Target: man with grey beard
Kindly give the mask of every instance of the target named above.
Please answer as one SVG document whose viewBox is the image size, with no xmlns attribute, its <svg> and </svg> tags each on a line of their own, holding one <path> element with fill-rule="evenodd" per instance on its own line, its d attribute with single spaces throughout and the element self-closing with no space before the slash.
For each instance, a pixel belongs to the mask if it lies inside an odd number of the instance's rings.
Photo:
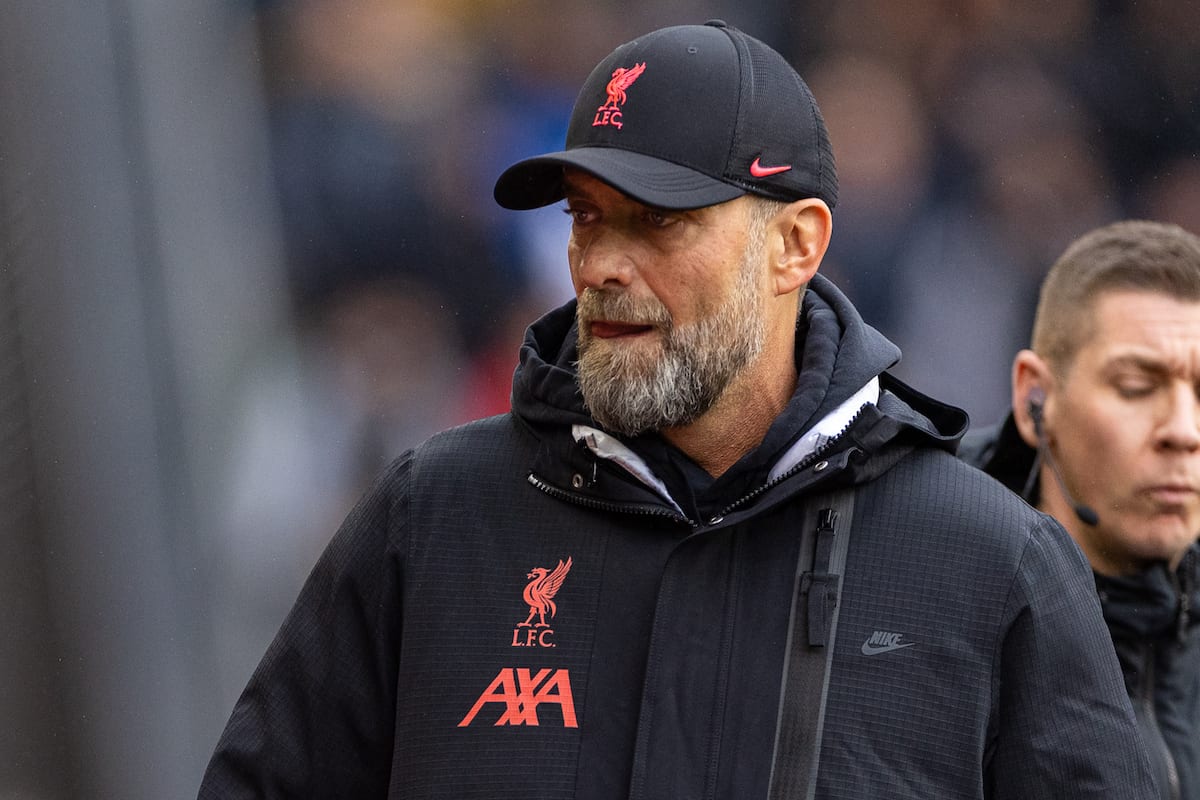
<svg viewBox="0 0 1200 800">
<path fill-rule="evenodd" d="M 900 355 L 818 271 L 830 239 L 838 182 L 826 129 L 809 89 L 782 57 L 758 40 L 716 21 L 655 31 L 618 47 L 587 77 L 573 110 L 565 150 L 520 161 L 498 178 L 494 197 L 508 209 L 528 209 L 563 201 L 572 223 L 567 259 L 577 298 L 529 326 L 514 379 L 512 412 L 450 430 L 398 458 L 351 514 L 322 558 L 235 710 L 200 789 L 201 798 L 767 798 L 1150 798 L 1155 786 L 1084 559 L 1062 527 L 953 455 L 967 415 L 918 393 L 886 372 Z"/>
<path fill-rule="evenodd" d="M 762 353 L 766 310 L 757 282 L 768 220 L 785 205 L 765 198 L 747 198 L 751 205 L 747 244 L 736 273 L 736 282 L 726 302 L 715 303 L 709 314 L 688 327 L 675 328 L 668 308 L 654 296 L 639 298 L 629 292 L 604 288 L 585 288 L 578 296 L 577 311 L 579 339 L 578 380 L 585 403 L 593 418 L 607 429 L 630 436 L 663 429 L 679 428 L 693 422 L 709 409 L 734 377 Z M 602 319 L 640 321 L 662 331 L 657 351 L 641 353 L 593 334 L 590 322 Z"/>
</svg>

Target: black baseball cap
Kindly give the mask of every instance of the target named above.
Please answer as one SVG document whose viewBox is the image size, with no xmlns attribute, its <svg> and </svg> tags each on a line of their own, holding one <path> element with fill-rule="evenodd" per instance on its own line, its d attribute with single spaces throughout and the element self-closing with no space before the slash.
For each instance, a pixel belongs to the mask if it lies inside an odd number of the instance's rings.
<svg viewBox="0 0 1200 800">
<path fill-rule="evenodd" d="M 837 197 L 836 169 L 825 124 L 808 85 L 780 54 L 759 40 L 716 20 L 700 25 L 675 26 L 656 30 L 618 47 L 591 72 L 575 102 L 563 150 L 526 159 L 511 166 L 498 178 L 493 195 L 502 207 L 519 210 L 542 207 L 563 199 L 563 166 L 573 166 L 591 174 L 645 205 L 669 209 L 697 208 L 727 201 L 746 193 L 787 201 L 815 197 L 834 207 Z"/>
</svg>

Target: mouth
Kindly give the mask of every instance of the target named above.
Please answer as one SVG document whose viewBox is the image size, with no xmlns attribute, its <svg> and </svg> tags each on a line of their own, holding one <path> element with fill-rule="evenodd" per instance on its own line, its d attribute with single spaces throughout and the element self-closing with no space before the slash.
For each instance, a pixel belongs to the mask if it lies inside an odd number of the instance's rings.
<svg viewBox="0 0 1200 800">
<path fill-rule="evenodd" d="M 588 328 L 593 337 L 600 339 L 609 339 L 639 335 L 653 330 L 653 326 L 648 324 L 642 324 L 605 320 L 595 320 L 588 323 Z"/>
<path fill-rule="evenodd" d="M 1181 506 L 1195 501 L 1197 497 L 1197 489 L 1187 484 L 1165 484 L 1148 487 L 1145 492 L 1155 503 L 1165 506 Z"/>
</svg>

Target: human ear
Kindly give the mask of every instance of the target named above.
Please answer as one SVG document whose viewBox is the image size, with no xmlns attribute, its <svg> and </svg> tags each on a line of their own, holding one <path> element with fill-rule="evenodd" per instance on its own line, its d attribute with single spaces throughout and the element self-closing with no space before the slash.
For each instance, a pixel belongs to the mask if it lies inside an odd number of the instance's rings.
<svg viewBox="0 0 1200 800">
<path fill-rule="evenodd" d="M 812 198 L 795 201 L 782 209 L 770 223 L 769 231 L 777 245 L 770 250 L 770 269 L 776 295 L 786 295 L 805 285 L 816 273 L 828 247 L 832 229 L 832 216 L 828 205 L 820 199 Z"/>
<path fill-rule="evenodd" d="M 1039 446 L 1039 435 L 1045 435 L 1044 428 L 1040 431 L 1046 411 L 1053 386 L 1051 373 L 1048 364 L 1032 350 L 1024 349 L 1015 356 L 1012 369 L 1012 412 L 1019 435 L 1026 444 L 1035 448 Z"/>
</svg>

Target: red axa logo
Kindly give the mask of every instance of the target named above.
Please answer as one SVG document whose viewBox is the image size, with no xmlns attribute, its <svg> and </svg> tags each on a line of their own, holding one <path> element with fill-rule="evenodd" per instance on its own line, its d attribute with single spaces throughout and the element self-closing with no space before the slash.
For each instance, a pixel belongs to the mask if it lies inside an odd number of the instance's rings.
<svg viewBox="0 0 1200 800">
<path fill-rule="evenodd" d="M 525 621 L 520 623 L 514 628 L 512 643 L 514 647 L 527 646 L 554 647 L 552 640 L 554 632 L 546 620 L 547 614 L 553 619 L 557 610 L 554 599 L 572 565 L 572 560 L 569 556 L 565 562 L 560 559 L 556 567 L 552 570 L 542 567 L 535 567 L 525 577 L 530 580 L 523 592 L 523 597 L 530 610 Z"/>
<path fill-rule="evenodd" d="M 539 726 L 538 706 L 548 704 L 559 706 L 564 728 L 578 728 L 568 669 L 541 669 L 535 673 L 525 668 L 503 668 L 484 691 L 457 727 L 469 726 L 484 707 L 493 704 L 503 705 L 504 710 L 493 725 L 497 726 L 514 725 Z"/>
<path fill-rule="evenodd" d="M 616 69 L 606 87 L 607 99 L 605 103 L 598 108 L 593 123 L 593 127 L 602 126 L 612 126 L 620 130 L 623 126 L 621 106 L 627 101 L 627 90 L 647 68 L 644 62 L 631 68 L 620 67 Z"/>
</svg>

